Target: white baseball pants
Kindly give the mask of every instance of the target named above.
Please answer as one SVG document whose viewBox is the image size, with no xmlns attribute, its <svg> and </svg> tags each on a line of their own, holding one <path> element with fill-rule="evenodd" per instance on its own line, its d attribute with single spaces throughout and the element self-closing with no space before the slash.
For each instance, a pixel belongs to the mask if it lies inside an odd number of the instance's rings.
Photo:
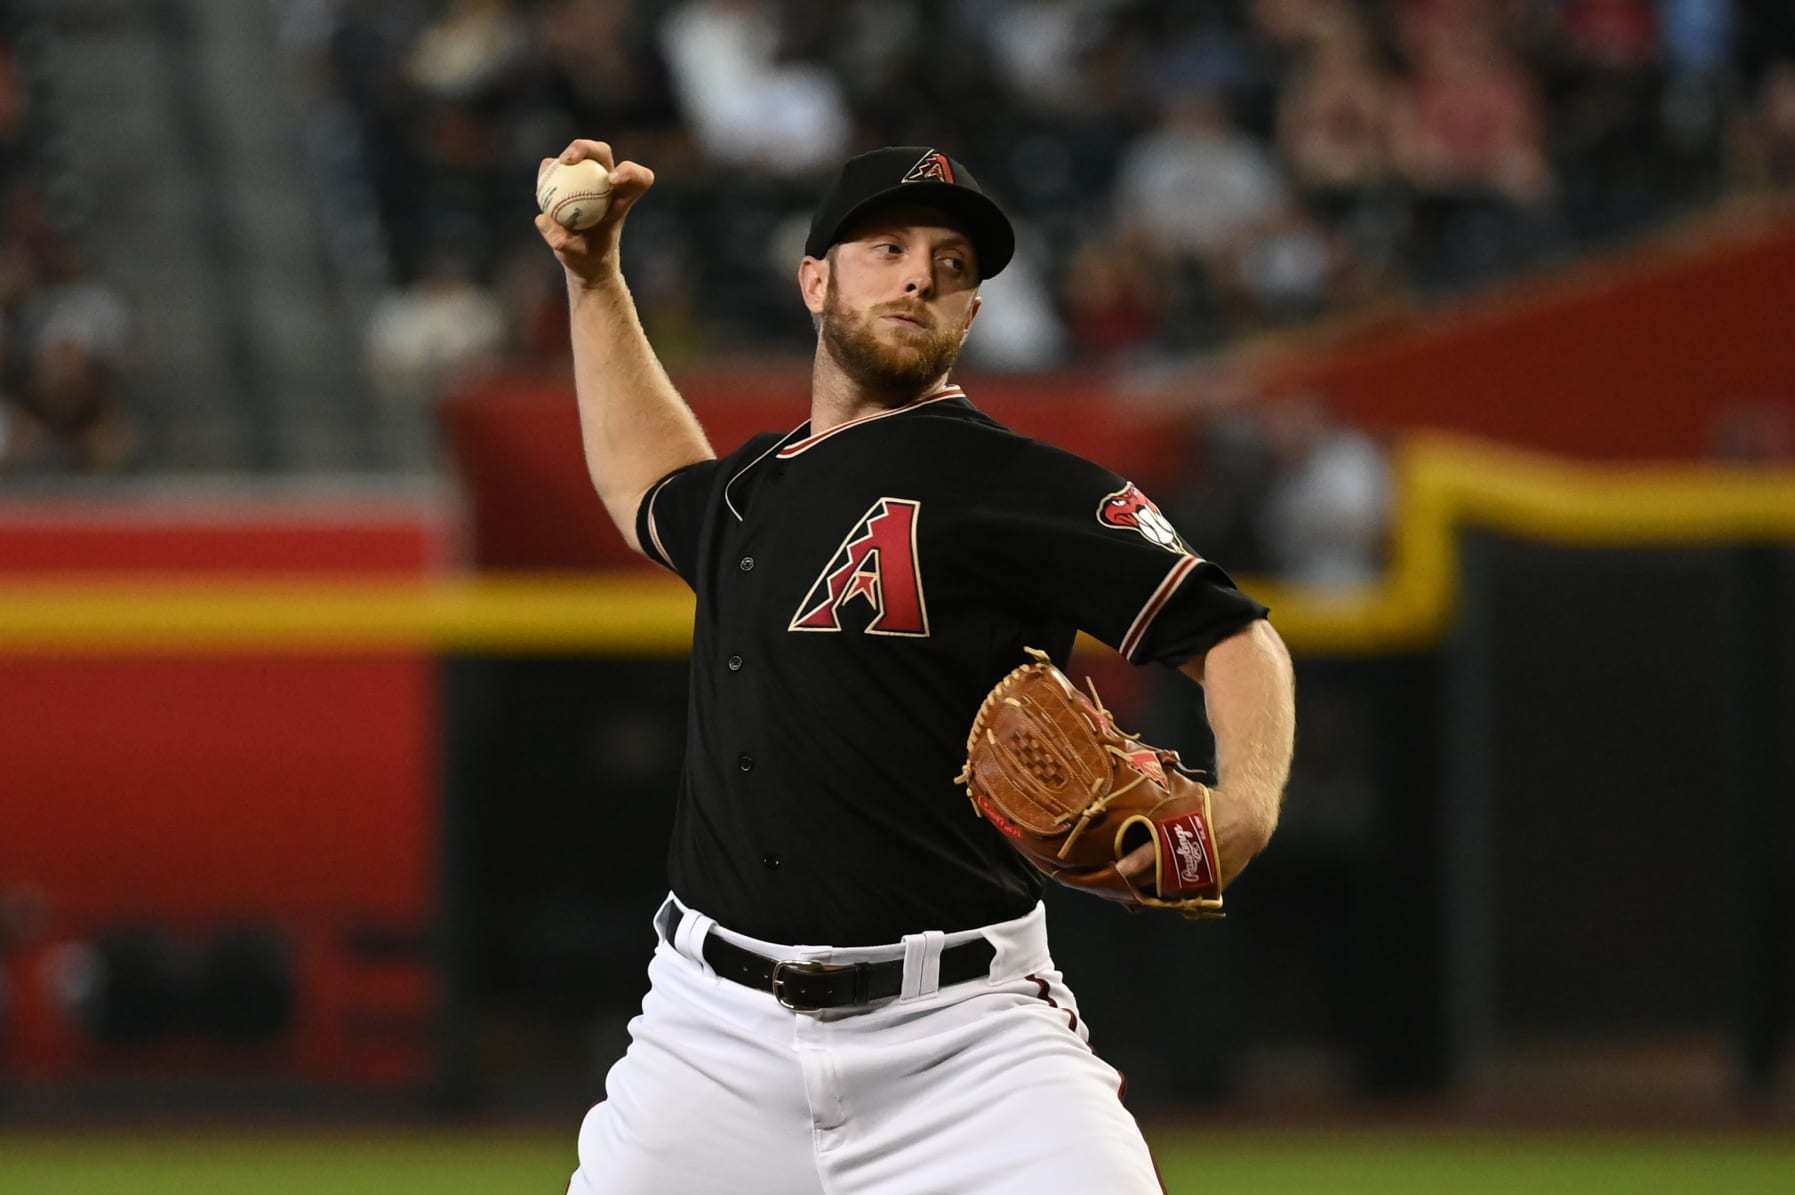
<svg viewBox="0 0 1795 1195">
<path fill-rule="evenodd" d="M 1048 954 L 1043 906 L 1015 920 L 968 932 L 911 934 L 901 944 L 869 948 L 785 947 L 735 934 L 670 899 L 656 918 L 658 941 L 642 1013 L 631 1021 L 631 1046 L 606 1077 L 606 1097 L 584 1119 L 570 1195 L 994 1195 L 1159 1195 L 1162 1189 L 1140 1130 L 1119 1099 L 1120 1075 L 1090 1051 L 1086 1029 Z M 839 964 L 904 959 L 903 993 L 867 1008 L 791 1012 L 767 993 L 718 977 L 700 951 L 707 932 L 771 957 Z M 934 981 L 942 948 L 981 936 L 997 947 L 988 978 L 939 989 Z"/>
</svg>

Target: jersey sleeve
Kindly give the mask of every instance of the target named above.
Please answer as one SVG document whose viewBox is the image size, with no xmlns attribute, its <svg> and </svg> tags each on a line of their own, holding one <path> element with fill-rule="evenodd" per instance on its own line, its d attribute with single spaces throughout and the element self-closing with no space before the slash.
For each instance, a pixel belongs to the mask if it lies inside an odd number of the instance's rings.
<svg viewBox="0 0 1795 1195">
<path fill-rule="evenodd" d="M 723 462 L 712 459 L 681 467 L 665 476 L 647 491 L 636 513 L 636 534 L 643 551 L 650 559 L 676 573 L 695 587 L 698 547 L 716 479 Z"/>
<path fill-rule="evenodd" d="M 1178 667 L 1250 623 L 1269 615 L 1266 607 L 1239 591 L 1222 567 L 1200 556 L 1140 488 L 1107 470 L 1068 453 L 1037 445 L 1016 458 L 997 497 L 1004 509 L 987 535 L 1002 571 L 1024 588 L 1019 598 L 1043 614 L 1086 631 L 1136 664 L 1159 662 Z"/>
</svg>

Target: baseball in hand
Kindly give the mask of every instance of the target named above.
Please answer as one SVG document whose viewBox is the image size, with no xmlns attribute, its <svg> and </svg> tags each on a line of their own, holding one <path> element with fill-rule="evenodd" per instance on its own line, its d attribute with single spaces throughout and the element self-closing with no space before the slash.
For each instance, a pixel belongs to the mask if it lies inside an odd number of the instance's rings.
<svg viewBox="0 0 1795 1195">
<path fill-rule="evenodd" d="M 611 186 L 609 173 L 598 160 L 584 159 L 571 164 L 556 160 L 538 176 L 536 195 L 539 210 L 550 215 L 560 224 L 575 231 L 588 229 L 602 219 L 609 205 Z"/>
</svg>

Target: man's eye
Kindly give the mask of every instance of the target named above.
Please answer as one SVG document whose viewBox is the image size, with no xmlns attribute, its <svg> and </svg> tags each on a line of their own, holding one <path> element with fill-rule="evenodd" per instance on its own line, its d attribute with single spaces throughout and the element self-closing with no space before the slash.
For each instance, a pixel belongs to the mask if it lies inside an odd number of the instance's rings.
<svg viewBox="0 0 1795 1195">
<path fill-rule="evenodd" d="M 942 259 L 944 264 L 955 273 L 963 273 L 965 269 L 965 263 L 963 258 L 950 255 Z"/>
<path fill-rule="evenodd" d="M 887 256 L 894 256 L 901 253 L 901 248 L 894 243 L 882 243 L 876 246 L 876 251 L 880 252 Z"/>
</svg>

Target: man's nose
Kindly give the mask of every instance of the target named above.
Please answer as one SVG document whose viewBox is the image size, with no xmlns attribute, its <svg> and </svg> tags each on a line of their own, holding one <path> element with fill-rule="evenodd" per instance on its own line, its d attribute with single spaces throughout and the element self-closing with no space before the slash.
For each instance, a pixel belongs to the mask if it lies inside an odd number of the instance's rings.
<svg viewBox="0 0 1795 1195">
<path fill-rule="evenodd" d="M 932 291 L 934 278 L 930 266 L 926 264 L 911 268 L 906 275 L 904 290 L 906 295 L 913 295 L 926 298 Z"/>
</svg>

